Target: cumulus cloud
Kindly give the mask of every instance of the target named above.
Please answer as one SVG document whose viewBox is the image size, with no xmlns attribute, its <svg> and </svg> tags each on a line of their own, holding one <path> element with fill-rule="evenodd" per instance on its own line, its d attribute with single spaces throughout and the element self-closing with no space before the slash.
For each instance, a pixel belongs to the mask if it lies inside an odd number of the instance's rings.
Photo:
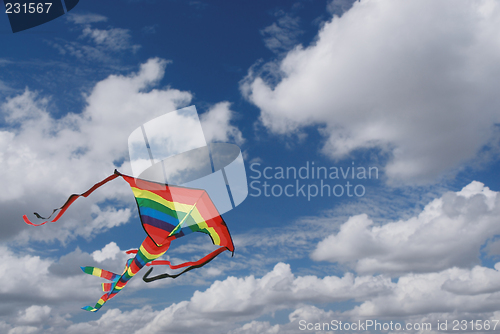
<svg viewBox="0 0 500 334">
<path fill-rule="evenodd" d="M 349 284 L 339 284 L 342 279 L 334 276 L 328 276 L 321 279 L 315 276 L 304 276 L 283 280 L 291 274 L 284 264 L 278 264 L 273 270 L 250 286 L 247 282 L 252 282 L 251 276 L 241 280 L 239 285 L 231 283 L 232 277 L 214 284 L 204 292 L 197 292 L 184 307 L 197 314 L 203 314 L 211 307 L 218 306 L 218 301 L 213 301 L 203 307 L 195 307 L 194 303 L 201 303 L 206 299 L 197 297 L 197 294 L 209 296 L 216 300 L 226 298 L 230 305 L 242 292 L 246 301 L 229 312 L 222 310 L 227 322 L 242 320 L 242 315 L 246 313 L 248 318 L 254 319 L 262 314 L 263 307 L 268 315 L 279 308 L 294 308 L 289 317 L 290 323 L 271 326 L 268 322 L 252 321 L 238 328 L 233 329 L 231 333 L 255 333 L 259 331 L 273 333 L 301 333 L 297 322 L 302 319 L 312 322 L 329 322 L 334 319 L 345 321 L 355 321 L 369 319 L 386 319 L 403 322 L 429 321 L 431 317 L 434 327 L 437 321 L 460 319 L 465 317 L 477 319 L 490 319 L 494 317 L 500 293 L 498 285 L 494 288 L 485 281 L 485 277 L 495 280 L 500 274 L 497 269 L 476 266 L 472 270 L 453 268 L 434 273 L 404 275 L 395 283 L 380 276 L 371 276 L 355 277 L 356 281 L 371 285 L 373 294 L 368 293 L 368 289 L 357 287 L 351 279 Z M 304 305 L 352 299 L 358 301 L 358 305 L 344 311 L 323 310 L 313 305 Z M 476 290 L 469 294 L 457 293 L 446 288 L 455 281 L 467 282 L 468 286 Z M 159 327 L 153 326 L 158 321 L 154 321 L 146 329 L 161 332 Z M 266 307 L 260 304 L 259 300 L 267 299 Z M 217 312 L 211 312 L 212 320 L 217 319 Z M 216 297 L 215 292 L 221 292 L 224 296 Z M 431 313 L 436 313 L 433 317 L 422 316 Z M 157 317 L 167 310 L 165 308 Z M 281 294 L 288 290 L 289 294 Z M 180 313 L 180 308 L 175 309 Z"/>
<path fill-rule="evenodd" d="M 229 331 L 228 334 L 275 334 L 279 333 L 280 329 L 278 325 L 271 326 L 269 322 L 252 321 L 252 322 L 244 324 L 242 327 L 234 330 Z"/>
<path fill-rule="evenodd" d="M 110 242 L 101 250 L 97 250 L 92 253 L 92 256 L 95 261 L 100 262 L 101 262 L 107 259 L 115 259 L 117 255 L 118 254 L 119 254 L 121 250 L 115 242 Z"/>
<path fill-rule="evenodd" d="M 471 326 L 471 320 L 478 324 L 487 324 L 490 332 L 496 326 L 498 329 L 498 311 L 478 313 L 467 311 L 463 312 L 456 310 L 452 307 L 447 307 L 448 311 L 438 312 L 423 315 L 419 314 L 413 315 L 407 314 L 401 317 L 393 314 L 386 316 L 379 316 L 372 314 L 368 316 L 362 316 L 355 312 L 350 311 L 346 312 L 327 310 L 311 305 L 305 305 L 297 308 L 288 315 L 289 323 L 279 324 L 271 327 L 268 322 L 261 322 L 255 321 L 233 331 L 236 333 L 246 333 L 253 334 L 252 327 L 267 329 L 273 329 L 272 333 L 281 334 L 281 333 L 292 334 L 297 334 L 306 332 L 310 332 L 307 328 L 314 329 L 318 332 L 335 332 L 339 331 L 344 332 L 356 332 L 379 333 L 382 331 L 375 329 L 375 321 L 381 326 L 387 326 L 389 329 L 391 321 L 393 330 L 388 332 L 401 333 L 399 332 L 412 333 L 428 333 L 433 334 L 442 333 L 444 329 L 438 330 L 437 323 L 448 323 L 448 332 L 453 328 L 457 329 L 463 320 L 468 322 L 469 330 Z"/>
<path fill-rule="evenodd" d="M 51 306 L 60 308 L 61 306 L 69 304 L 76 308 L 85 301 L 89 302 L 88 298 L 99 298 L 98 282 L 90 282 L 88 275 L 81 275 L 68 278 L 54 275 L 49 271 L 49 267 L 55 262 L 51 259 L 44 259 L 38 256 L 16 254 L 3 246 L 0 249 L 0 278 L 2 282 L 0 289 L 0 295 L 3 302 L 1 309 L 2 314 L 9 314 L 20 308 L 27 308 L 17 315 L 17 321 L 25 325 L 37 325 L 46 319 L 51 310 Z"/>
<path fill-rule="evenodd" d="M 98 278 L 83 273 L 80 268 L 81 265 L 97 265 L 90 254 L 83 252 L 78 249 L 64 256 L 58 261 L 52 258 L 43 258 L 39 256 L 25 255 L 14 252 L 4 246 L 0 246 L 0 259 L 2 263 L 0 295 L 2 302 L 0 310 L 1 317 L 7 321 L 0 321 L 0 333 L 65 333 L 67 328 L 72 325 L 71 314 L 83 312 L 79 307 L 95 302 L 102 294 Z M 128 255 L 121 251 L 115 260 L 108 259 L 99 264 L 110 270 L 122 269 Z M 145 288 L 146 283 L 139 281 L 143 284 L 131 284 L 127 287 L 129 291 Z M 63 266 L 66 271 L 58 270 Z M 73 271 L 79 274 L 75 275 Z"/>
<path fill-rule="evenodd" d="M 38 324 L 47 319 L 52 309 L 46 305 L 43 306 L 33 305 L 24 310 L 19 312 L 19 315 L 17 321 L 21 323 L 34 324 Z"/>
<path fill-rule="evenodd" d="M 179 108 L 190 102 L 192 94 L 174 89 L 159 89 L 153 88 L 163 76 L 167 62 L 159 59 L 151 59 L 140 67 L 139 72 L 128 75 L 112 75 L 97 83 L 86 99 L 87 107 L 79 114 L 70 113 L 58 119 L 52 117 L 50 111 L 50 98 L 28 89 L 22 94 L 9 98 L 0 107 L 1 116 L 6 120 L 0 131 L 0 162 L 2 166 L 1 182 L 5 190 L 0 197 L 0 206 L 7 220 L 2 224 L 3 238 L 18 234 L 23 226 L 22 240 L 31 238 L 46 240 L 58 239 L 62 241 L 74 238 L 79 235 L 87 238 L 128 221 L 131 215 L 129 193 L 126 185 L 115 181 L 112 186 L 101 188 L 88 198 L 77 201 L 67 213 L 64 224 L 50 224 L 38 229 L 25 229 L 20 216 L 37 210 L 43 214 L 64 203 L 70 193 L 80 193 L 110 174 L 117 166 L 125 173 L 129 172 L 127 140 L 129 134 L 139 125 L 162 114 Z M 94 205 L 109 198 L 123 199 L 122 203 L 112 207 Z"/>
<path fill-rule="evenodd" d="M 313 260 L 336 262 L 348 265 L 362 274 L 380 272 L 394 274 L 411 271 L 416 272 L 429 272 L 449 268 L 454 266 L 469 267 L 479 263 L 480 249 L 489 239 L 500 232 L 500 198 L 497 192 L 492 191 L 481 183 L 474 181 L 458 192 L 449 192 L 428 204 L 418 216 L 379 226 L 374 224 L 372 220 L 365 214 L 354 216 L 340 226 L 338 233 L 331 235 L 320 241 L 311 255 Z"/>
<path fill-rule="evenodd" d="M 391 157 L 386 167 L 386 172 L 391 182 L 430 182 L 473 158 L 482 147 L 490 141 L 500 118 L 497 108 L 500 98 L 495 89 L 500 83 L 496 74 L 499 70 L 500 40 L 496 32 L 500 22 L 500 5 L 494 0 L 464 1 L 458 4 L 445 1 L 417 1 L 356 1 L 350 10 L 323 25 L 315 42 L 307 47 L 297 46 L 286 55 L 277 68 L 267 67 L 273 74 L 270 78 L 280 78 L 276 84 L 253 68 L 241 86 L 243 94 L 261 110 L 261 122 L 272 132 L 283 134 L 297 133 L 305 127 L 316 126 L 325 139 L 322 152 L 339 160 L 360 149 L 379 148 Z"/>
<path fill-rule="evenodd" d="M 2 165 L 0 180 L 4 190 L 0 196 L 0 209 L 3 217 L 0 236 L 5 240 L 15 240 L 21 243 L 59 240 L 64 244 L 78 237 L 90 238 L 109 229 L 127 222 L 136 208 L 128 185 L 116 181 L 98 190 L 90 197 L 76 201 L 60 221 L 36 229 L 22 223 L 22 215 L 38 210 L 42 215 L 65 202 L 70 193 L 80 193 L 110 174 L 116 168 L 130 175 L 127 140 L 130 133 L 138 126 L 165 113 L 184 107 L 191 101 L 191 93 L 169 88 L 162 89 L 155 87 L 163 77 L 167 61 L 154 58 L 141 65 L 137 72 L 126 75 L 112 75 L 96 84 L 86 98 L 86 107 L 79 114 L 69 113 L 56 119 L 51 113 L 52 97 L 28 89 L 10 97 L 0 104 L 2 123 L 0 130 L 0 161 Z M 46 325 L 61 329 L 54 332 L 61 332 L 71 324 L 62 308 L 77 310 L 87 303 L 93 303 L 102 295 L 98 279 L 82 273 L 79 266 L 96 266 L 120 273 L 128 257 L 115 242 L 111 242 L 95 252 L 87 253 L 78 248 L 58 259 L 19 254 L 4 246 L 0 246 L 0 297 L 5 302 L 0 313 L 10 316 L 8 323 L 0 322 L 0 331 L 13 333 L 44 332 Z M 241 138 L 240 132 L 229 124 L 233 115 L 228 103 L 223 103 L 211 109 L 206 115 L 208 127 L 217 126 L 217 139 Z M 204 283 L 202 275 L 219 276 L 224 270 L 210 267 L 185 280 L 183 284 Z M 161 286 L 173 282 L 165 280 L 153 286 L 136 279 L 127 286 L 127 291 Z M 190 260 L 174 258 L 173 262 Z"/>
<path fill-rule="evenodd" d="M 207 142 L 224 142 L 233 141 L 239 144 L 243 143 L 244 140 L 242 134 L 238 128 L 230 124 L 230 122 L 236 113 L 230 109 L 230 103 L 226 101 L 216 104 L 199 117 L 202 124 L 203 131 L 206 138 Z"/>
<path fill-rule="evenodd" d="M 106 311 L 98 320 L 73 324 L 65 329 L 60 329 L 67 334 L 76 334 L 88 332 L 99 334 L 103 334 L 113 332 L 117 333 L 122 332 L 127 332 L 136 333 L 147 323 L 153 319 L 158 313 L 158 311 L 154 311 L 149 305 L 142 308 L 123 312 L 118 309 L 111 309 Z"/>
<path fill-rule="evenodd" d="M 492 312 L 498 310 L 498 303 L 500 295 L 498 284 L 493 290 L 490 283 L 485 284 L 485 276 L 499 278 L 499 272 L 495 269 L 476 267 L 471 271 L 466 269 L 452 268 L 437 273 L 419 274 L 410 274 L 400 277 L 393 290 L 388 294 L 371 298 L 347 313 L 354 317 L 385 316 L 395 316 L 403 318 L 410 315 L 418 315 L 439 312 L 473 313 Z M 470 284 L 469 289 L 458 293 L 451 287 L 457 282 L 466 282 Z"/>
<path fill-rule="evenodd" d="M 353 298 L 363 300 L 371 296 L 387 293 L 393 285 L 389 278 L 375 277 L 354 277 L 350 273 L 343 277 L 329 276 L 322 278 L 314 276 L 294 276 L 288 264 L 278 263 L 273 270 L 260 278 L 249 276 L 243 278 L 229 277 L 222 281 L 216 281 L 205 291 L 196 291 L 190 300 L 172 304 L 161 311 L 154 310 L 149 306 L 129 311 L 122 311 L 118 309 L 108 309 L 98 320 L 69 325 L 65 324 L 65 329 L 61 333 L 80 333 L 86 331 L 97 333 L 128 330 L 137 333 L 181 333 L 192 332 L 219 333 L 234 330 L 233 334 L 240 333 L 277 333 L 279 326 L 253 321 L 237 329 L 235 323 L 239 321 L 248 321 L 261 315 L 281 309 L 291 308 L 305 302 L 328 302 L 339 301 Z"/>
<path fill-rule="evenodd" d="M 189 331 L 195 331 L 199 327 L 203 327 L 206 332 L 218 332 L 231 329 L 230 323 L 247 320 L 254 319 L 264 314 L 273 312 L 282 309 L 291 308 L 298 304 L 307 302 L 316 303 L 341 301 L 351 299 L 362 300 L 368 297 L 388 292 L 393 284 L 389 279 L 378 276 L 364 277 L 355 277 L 351 274 L 347 274 L 343 277 L 329 276 L 322 278 L 314 276 L 306 276 L 294 277 L 289 265 L 280 262 L 272 270 L 261 278 L 249 276 L 243 278 L 229 277 L 222 281 L 216 281 L 204 292 L 196 291 L 190 300 L 175 304 L 161 311 L 142 329 L 137 333 L 161 333 L 167 330 L 174 333 Z M 254 324 L 246 326 L 256 329 L 260 324 Z"/>
<path fill-rule="evenodd" d="M 91 253 L 83 252 L 78 248 L 58 259 L 24 254 L 13 251 L 4 246 L 0 246 L 0 279 L 2 283 L 0 287 L 0 297 L 3 302 L 0 306 L 0 316 L 6 319 L 8 325 L 29 326 L 36 328 L 50 326 L 66 328 L 72 323 L 68 320 L 71 314 L 82 312 L 80 308 L 85 305 L 93 305 L 101 296 L 103 292 L 100 284 L 103 280 L 96 277 L 83 273 L 80 266 L 93 266 L 120 273 L 122 272 L 127 259 L 131 257 L 117 246 L 118 252 L 112 257 L 94 259 L 96 252 Z M 138 277 L 127 285 L 126 294 L 130 294 L 143 289 L 156 288 L 172 283 L 172 281 L 165 280 L 157 284 L 146 284 Z M 107 245 L 100 251 L 105 253 L 112 243 Z M 110 305 L 116 305 L 125 299 L 118 299 Z M 56 330 L 58 334 L 63 330 Z M 188 284 L 193 282 L 187 279 Z M 0 332 L 2 327 L 0 321 Z"/>
<path fill-rule="evenodd" d="M 473 268 L 470 272 L 463 273 L 458 277 L 445 281 L 442 286 L 443 289 L 458 295 L 476 295 L 496 292 L 500 291 L 500 262 L 494 265 L 495 270 L 477 266 Z"/>
<path fill-rule="evenodd" d="M 240 278 L 228 277 L 222 281 L 217 281 L 204 291 L 196 291 L 191 299 L 172 304 L 161 310 L 155 310 L 150 305 L 128 311 L 109 309 L 96 320 L 78 323 L 72 323 L 67 320 L 52 321 L 50 331 L 62 333 L 79 333 L 83 332 L 106 333 L 112 330 L 117 332 L 127 330 L 136 333 L 194 333 L 202 331 L 206 333 L 250 334 L 259 333 L 277 334 L 282 333 L 300 333 L 299 320 L 316 323 L 334 320 L 357 322 L 367 319 L 389 320 L 403 323 L 427 322 L 450 321 L 458 319 L 491 320 L 498 316 L 498 302 L 500 298 L 499 273 L 500 263 L 494 269 L 477 266 L 471 269 L 450 268 L 439 272 L 419 274 L 404 274 L 395 283 L 385 276 L 356 276 L 347 273 L 343 277 L 329 276 L 321 278 L 314 276 L 295 276 L 287 264 L 279 263 L 261 278 L 250 276 Z M 49 307 L 44 305 L 29 307 L 19 313 L 17 319 L 18 328 L 37 326 L 41 320 L 47 318 Z M 269 315 L 284 309 L 291 309 L 288 323 L 278 324 L 254 320 L 263 315 Z M 327 303 L 355 300 L 355 305 L 346 307 L 342 310 L 324 310 L 313 305 Z"/>
<path fill-rule="evenodd" d="M 113 75 L 97 83 L 87 97 L 85 110 L 78 114 L 71 113 L 56 119 L 50 113 L 52 98 L 27 89 L 20 94 L 9 98 L 0 105 L 3 126 L 0 130 L 0 161 L 3 167 L 0 182 L 5 189 L 0 196 L 0 209 L 3 217 L 0 236 L 5 240 L 13 239 L 25 243 L 35 240 L 46 241 L 58 240 L 66 243 L 80 236 L 89 239 L 100 233 L 127 222 L 136 208 L 127 184 L 115 181 L 93 193 L 90 197 L 76 201 L 59 222 L 34 228 L 23 223 L 21 216 L 37 210 L 43 215 L 64 202 L 70 193 L 80 193 L 110 174 L 116 168 L 125 173 L 130 173 L 127 142 L 129 134 L 138 126 L 156 117 L 184 106 L 190 102 L 192 95 L 172 88 L 160 89 L 155 87 L 163 77 L 167 62 L 159 59 L 151 59 L 140 67 L 139 71 L 126 75 Z M 115 242 L 111 242 L 95 252 L 82 252 L 79 248 L 57 260 L 18 254 L 6 247 L 0 247 L 0 298 L 5 302 L 0 313 L 17 317 L 4 325 L 0 322 L 0 332 L 25 333 L 42 333 L 47 325 L 58 329 L 53 332 L 61 333 L 70 325 L 63 314 L 69 310 L 80 312 L 80 307 L 95 302 L 101 295 L 99 279 L 82 273 L 80 266 L 94 266 L 120 273 L 128 256 L 123 253 Z M 217 135 L 222 136 L 221 131 L 228 131 L 226 137 L 240 133 L 230 125 L 232 115 L 227 104 L 209 113 L 211 124 L 219 127 Z M 220 276 L 224 269 L 208 267 L 184 280 L 182 284 L 204 283 L 204 276 Z M 173 283 L 167 280 L 154 285 L 147 285 L 138 278 L 127 285 L 127 294 L 140 289 L 157 287 Z M 191 260 L 173 258 L 174 264 Z M 81 333 L 78 326 L 73 332 Z M 14 314 L 19 309 L 25 310 Z"/>
</svg>

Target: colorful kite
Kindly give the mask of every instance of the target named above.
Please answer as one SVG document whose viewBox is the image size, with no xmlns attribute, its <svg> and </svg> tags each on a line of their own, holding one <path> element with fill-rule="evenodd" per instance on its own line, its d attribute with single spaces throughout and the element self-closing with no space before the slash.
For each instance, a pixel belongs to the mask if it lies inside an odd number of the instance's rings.
<svg viewBox="0 0 500 334">
<path fill-rule="evenodd" d="M 99 300 L 94 307 L 86 306 L 81 309 L 96 312 L 103 306 L 105 302 L 114 297 L 142 267 L 154 265 L 167 265 L 172 269 L 187 268 L 175 275 L 163 274 L 153 277 L 148 277 L 154 268 L 150 268 L 142 279 L 147 282 L 169 277 L 175 278 L 190 270 L 201 267 L 212 260 L 223 251 L 228 250 L 234 253 L 234 246 L 229 232 L 225 223 L 205 190 L 188 188 L 153 182 L 135 178 L 122 174 L 115 170 L 114 174 L 96 184 L 84 193 L 71 195 L 63 206 L 53 211 L 50 217 L 44 218 L 38 214 L 34 213 L 38 218 L 46 220 L 39 224 L 34 224 L 24 214 L 23 218 L 26 223 L 33 226 L 39 226 L 47 223 L 55 212 L 60 211 L 51 222 L 56 222 L 79 196 L 87 197 L 95 190 L 106 183 L 120 176 L 130 184 L 136 200 L 142 225 L 148 235 L 138 250 L 128 250 L 126 254 L 136 254 L 134 258 L 129 259 L 126 263 L 123 273 L 119 275 L 105 270 L 93 267 L 81 267 L 85 273 L 107 279 L 112 283 L 102 283 L 102 288 L 105 293 Z M 173 265 L 168 261 L 156 259 L 162 256 L 168 249 L 172 240 L 182 237 L 193 232 L 201 232 L 209 235 L 215 245 L 221 246 L 219 248 L 197 261 Z"/>
</svg>

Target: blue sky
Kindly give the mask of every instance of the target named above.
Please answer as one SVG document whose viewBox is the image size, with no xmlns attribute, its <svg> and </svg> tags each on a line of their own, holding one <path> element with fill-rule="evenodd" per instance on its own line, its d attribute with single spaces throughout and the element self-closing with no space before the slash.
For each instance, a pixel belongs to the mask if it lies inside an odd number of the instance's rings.
<svg viewBox="0 0 500 334">
<path fill-rule="evenodd" d="M 128 331 L 134 333 L 301 333 L 317 323 L 373 321 L 406 325 L 432 323 L 432 332 L 437 332 L 437 323 L 476 320 L 493 325 L 500 316 L 500 295 L 499 152 L 499 108 L 500 5 L 494 1 L 354 1 L 162 1 L 148 0 L 103 2 L 83 0 L 68 14 L 37 27 L 13 35 L 6 15 L 0 15 L 0 160 L 2 164 L 0 204 L 2 215 L 0 227 L 0 333 L 103 333 Z M 125 183 L 116 180 L 74 204 L 60 221 L 37 228 L 25 225 L 21 217 L 34 211 L 45 214 L 64 202 L 69 194 L 82 192 L 117 169 L 130 174 L 127 139 L 132 130 L 157 116 L 190 105 L 196 105 L 208 141 L 236 143 L 244 154 L 250 194 L 239 207 L 223 215 L 237 247 L 234 258 L 224 253 L 208 265 L 177 278 L 147 284 L 138 277 L 94 315 L 79 308 L 94 303 L 101 296 L 99 279 L 83 274 L 79 267 L 89 265 L 120 272 L 128 256 L 123 251 L 140 246 L 145 234 L 138 219 L 132 194 Z M 183 238 L 166 254 L 173 262 L 192 260 L 206 254 L 211 246 L 205 235 Z M 280 177 L 279 169 L 313 167 L 327 168 L 328 178 Z M 306 196 L 326 184 L 344 193 Z M 378 171 L 377 177 L 363 178 L 362 170 Z"/>
</svg>

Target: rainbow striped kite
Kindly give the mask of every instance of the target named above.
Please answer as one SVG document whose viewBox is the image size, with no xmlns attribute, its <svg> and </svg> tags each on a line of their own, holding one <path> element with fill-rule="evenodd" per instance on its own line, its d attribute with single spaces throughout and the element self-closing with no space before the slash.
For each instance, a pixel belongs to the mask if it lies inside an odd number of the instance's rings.
<svg viewBox="0 0 500 334">
<path fill-rule="evenodd" d="M 38 218 L 46 220 L 39 224 L 34 224 L 24 214 L 23 218 L 26 223 L 33 226 L 39 226 L 49 222 L 50 218 L 56 211 L 60 211 L 51 222 L 56 222 L 79 196 L 87 197 L 95 190 L 106 183 L 120 176 L 129 183 L 136 200 L 142 225 L 148 236 L 144 240 L 139 249 L 127 251 L 127 254 L 135 254 L 135 256 L 127 261 L 123 273 L 119 275 L 105 270 L 93 267 L 81 267 L 85 273 L 107 279 L 111 283 L 102 283 L 104 294 L 94 307 L 88 306 L 82 308 L 87 311 L 96 312 L 103 306 L 105 302 L 114 297 L 142 267 L 156 265 L 167 265 L 172 269 L 186 268 L 181 272 L 175 275 L 165 273 L 154 277 L 148 277 L 154 268 L 149 269 L 142 279 L 147 282 L 169 277 L 175 278 L 192 269 L 201 267 L 212 260 L 223 251 L 228 250 L 234 253 L 234 246 L 229 232 L 225 223 L 205 190 L 174 186 L 138 179 L 122 174 L 115 170 L 114 174 L 96 184 L 84 193 L 71 195 L 63 206 L 53 211 L 50 217 L 44 218 L 38 214 L 34 213 Z M 193 232 L 201 232 L 210 236 L 214 245 L 220 246 L 219 248 L 197 261 L 173 265 L 167 260 L 156 260 L 164 254 L 168 249 L 172 240 L 182 237 Z"/>
</svg>

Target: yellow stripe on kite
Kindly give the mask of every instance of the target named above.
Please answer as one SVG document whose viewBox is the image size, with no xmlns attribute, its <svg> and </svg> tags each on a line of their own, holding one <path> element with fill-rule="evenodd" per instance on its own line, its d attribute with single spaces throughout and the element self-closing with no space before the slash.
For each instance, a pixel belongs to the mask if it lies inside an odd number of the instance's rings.
<svg viewBox="0 0 500 334">
<path fill-rule="evenodd" d="M 101 276 L 102 274 L 102 269 L 98 268 L 95 268 L 94 266 L 92 275 L 99 277 L 103 277 Z"/>
<path fill-rule="evenodd" d="M 215 245 L 220 245 L 220 238 L 213 227 L 209 227 L 206 222 L 202 222 L 204 223 L 199 223 L 198 225 L 200 229 L 207 229 L 212 238 Z"/>
<path fill-rule="evenodd" d="M 209 227 L 196 207 L 197 200 L 194 205 L 190 205 L 177 202 L 171 202 L 156 194 L 147 190 L 142 189 L 134 187 L 131 187 L 135 197 L 138 198 L 148 199 L 159 203 L 173 210 L 182 212 L 186 214 L 183 220 L 170 232 L 169 236 L 174 235 L 182 226 L 189 215 L 200 229 L 206 229 L 209 233 L 213 240 L 215 245 L 220 245 L 220 238 L 213 227 Z M 141 250 L 146 257 L 152 260 L 157 258 L 164 253 L 157 255 L 148 253 L 141 245 Z M 199 197 L 203 196 L 203 194 Z"/>
<path fill-rule="evenodd" d="M 135 197 L 138 198 L 149 199 L 153 201 L 157 202 L 167 207 L 172 210 L 187 213 L 192 209 L 192 205 L 185 204 L 177 202 L 173 202 L 169 201 L 158 195 L 152 192 L 142 189 L 131 187 Z"/>
<path fill-rule="evenodd" d="M 144 245 L 141 245 L 140 249 L 140 253 L 141 252 L 145 255 L 149 262 L 163 255 L 167 251 L 162 252 L 158 254 L 152 254 L 147 251 L 143 246 Z"/>
</svg>

